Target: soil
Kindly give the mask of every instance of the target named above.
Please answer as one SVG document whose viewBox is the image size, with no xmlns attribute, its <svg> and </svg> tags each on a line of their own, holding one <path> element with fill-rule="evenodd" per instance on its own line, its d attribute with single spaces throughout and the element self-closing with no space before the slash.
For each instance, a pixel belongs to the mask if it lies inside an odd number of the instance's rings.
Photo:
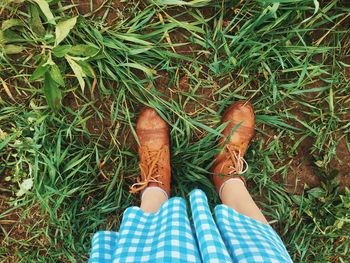
<svg viewBox="0 0 350 263">
<path fill-rule="evenodd" d="M 70 107 L 74 112 L 78 111 L 82 109 L 80 102 L 81 100 L 81 104 L 86 103 L 86 98 L 92 104 L 86 109 L 83 117 L 91 116 L 86 122 L 86 127 L 91 135 L 100 135 L 104 136 L 102 141 L 110 141 L 111 139 L 110 133 L 108 132 L 112 127 L 110 112 L 110 106 L 112 105 L 112 101 L 111 97 L 102 97 L 99 92 L 97 87 L 91 94 L 91 90 L 85 89 L 85 98 L 80 97 L 73 92 L 69 92 L 64 98 L 62 103 L 64 107 Z M 99 115 L 95 114 L 96 108 L 101 114 Z M 74 116 L 69 116 L 72 121 Z"/>
<path fill-rule="evenodd" d="M 35 225 L 36 227 L 40 228 L 40 226 L 44 227 L 45 217 L 44 215 L 40 213 L 40 209 L 39 205 L 32 207 L 29 212 L 22 208 L 11 210 L 13 206 L 9 204 L 7 195 L 0 195 L 0 213 L 2 216 L 0 220 L 0 225 L 4 231 L 0 231 L 0 247 L 5 247 L 9 248 L 5 240 L 9 240 L 8 238 L 15 240 L 20 243 L 21 240 L 27 240 L 32 238 L 31 228 Z M 32 242 L 33 247 L 37 246 L 39 247 L 43 247 L 48 243 L 47 239 L 43 236 L 35 238 Z M 14 255 L 14 251 L 21 249 L 21 246 L 16 245 L 13 242 L 12 249 Z M 8 262 L 19 262 L 14 258 L 11 257 L 7 258 Z M 1 214 L 6 211 L 11 211 L 7 214 Z M 6 232 L 7 239 L 5 239 L 5 234 Z"/>
<path fill-rule="evenodd" d="M 311 188 L 319 186 L 321 182 L 320 178 L 315 174 L 314 163 L 312 158 L 311 151 L 313 143 L 313 138 L 306 138 L 301 144 L 298 149 L 298 152 L 296 156 L 292 158 L 292 161 L 288 167 L 288 171 L 286 175 L 283 179 L 286 190 L 294 194 L 302 194 L 305 188 Z"/>
<path fill-rule="evenodd" d="M 336 170 L 338 173 L 339 182 L 340 186 L 345 187 L 350 187 L 350 153 L 348 148 L 347 147 L 346 143 L 346 139 L 344 136 L 339 142 L 337 146 L 336 153 L 336 158 L 333 158 L 330 164 L 331 169 Z"/>
<path fill-rule="evenodd" d="M 120 13 L 120 9 L 123 9 L 123 5 L 120 0 L 114 0 L 110 1 L 100 0 L 89 1 L 85 0 L 72 0 L 73 3 L 77 5 L 77 10 L 79 14 L 93 18 L 104 17 L 106 14 L 106 20 L 107 24 L 112 24 L 118 17 Z"/>
</svg>

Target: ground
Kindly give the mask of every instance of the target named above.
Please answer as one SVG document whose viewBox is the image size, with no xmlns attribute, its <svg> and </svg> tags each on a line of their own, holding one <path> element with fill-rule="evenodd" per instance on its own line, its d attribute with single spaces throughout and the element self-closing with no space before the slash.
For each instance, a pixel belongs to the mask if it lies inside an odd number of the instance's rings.
<svg viewBox="0 0 350 263">
<path fill-rule="evenodd" d="M 250 191 L 273 227 L 280 234 L 294 262 L 349 262 L 350 228 L 350 134 L 350 5 L 348 1 L 293 0 L 279 1 L 177 1 L 83 1 L 7 0 L 0 3 L 0 258 L 4 262 L 78 262 L 87 260 L 92 234 L 98 230 L 117 230 L 125 207 L 138 204 L 138 198 L 127 191 L 139 173 L 134 126 L 138 112 L 144 106 L 154 107 L 171 125 L 172 195 L 185 196 L 195 187 L 205 190 L 212 208 L 219 200 L 210 179 L 210 167 L 217 150 L 215 146 L 221 130 L 220 117 L 227 106 L 238 100 L 248 100 L 253 104 L 256 114 L 256 133 L 246 157 L 250 167 L 246 175 Z"/>
</svg>

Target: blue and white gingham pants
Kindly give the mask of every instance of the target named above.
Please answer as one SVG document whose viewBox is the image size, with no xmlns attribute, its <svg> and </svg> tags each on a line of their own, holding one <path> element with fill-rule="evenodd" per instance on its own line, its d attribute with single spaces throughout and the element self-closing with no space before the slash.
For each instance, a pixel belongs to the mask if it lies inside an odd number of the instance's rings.
<svg viewBox="0 0 350 263">
<path fill-rule="evenodd" d="M 218 205 L 215 209 L 216 223 L 212 217 L 205 194 L 200 190 L 195 190 L 190 193 L 190 199 L 193 223 L 192 227 L 186 209 L 186 203 L 184 199 L 177 197 L 172 198 L 163 204 L 158 212 L 153 214 L 145 213 L 138 207 L 131 207 L 125 210 L 119 233 L 110 231 L 101 231 L 94 234 L 92 241 L 92 245 L 89 262 L 93 263 L 98 262 L 185 262 L 271 262 L 275 263 L 292 261 L 280 238 L 272 228 L 255 220 L 243 215 L 224 205 Z"/>
</svg>

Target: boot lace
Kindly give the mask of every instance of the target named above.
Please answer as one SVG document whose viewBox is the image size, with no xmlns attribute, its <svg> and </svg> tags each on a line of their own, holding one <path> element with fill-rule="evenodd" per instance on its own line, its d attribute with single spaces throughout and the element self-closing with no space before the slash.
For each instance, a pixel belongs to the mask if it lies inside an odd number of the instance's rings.
<svg viewBox="0 0 350 263">
<path fill-rule="evenodd" d="M 132 193 L 136 193 L 143 190 L 144 189 L 150 184 L 148 183 L 157 183 L 161 184 L 163 183 L 157 179 L 160 177 L 159 168 L 159 160 L 161 159 L 161 155 L 163 151 L 163 146 L 161 149 L 157 150 L 149 150 L 148 147 L 145 147 L 141 148 L 141 153 L 146 155 L 146 161 L 140 163 L 140 175 L 137 179 L 137 182 L 133 184 L 130 188 L 130 192 Z"/>
<path fill-rule="evenodd" d="M 249 168 L 247 163 L 245 159 L 241 155 L 241 151 L 233 148 L 232 145 L 226 145 L 225 147 L 228 153 L 229 153 L 228 158 L 232 163 L 233 164 L 229 166 L 229 175 L 239 175 L 245 173 L 248 169 Z"/>
</svg>

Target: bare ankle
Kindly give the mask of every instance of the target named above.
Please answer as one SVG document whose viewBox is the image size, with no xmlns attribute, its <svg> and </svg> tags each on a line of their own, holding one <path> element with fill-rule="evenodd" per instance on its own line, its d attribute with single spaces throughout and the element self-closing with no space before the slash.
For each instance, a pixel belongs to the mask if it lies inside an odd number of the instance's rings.
<svg viewBox="0 0 350 263">
<path fill-rule="evenodd" d="M 160 207 L 164 202 L 168 200 L 168 196 L 166 192 L 162 189 L 158 187 L 147 187 L 143 192 L 141 196 L 141 203 L 140 207 L 144 212 L 149 213 L 154 213 L 158 212 Z"/>
</svg>

